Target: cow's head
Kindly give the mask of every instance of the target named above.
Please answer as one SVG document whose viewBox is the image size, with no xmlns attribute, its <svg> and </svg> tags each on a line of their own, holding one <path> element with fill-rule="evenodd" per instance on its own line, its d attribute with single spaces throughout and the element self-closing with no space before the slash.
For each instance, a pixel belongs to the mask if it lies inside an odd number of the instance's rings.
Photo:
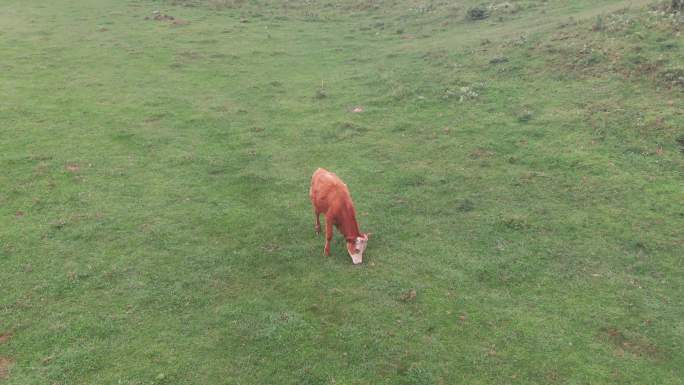
<svg viewBox="0 0 684 385">
<path fill-rule="evenodd" d="M 348 252 L 352 259 L 353 264 L 358 264 L 362 263 L 363 253 L 366 248 L 370 233 L 362 233 L 361 236 L 355 238 L 347 241 L 347 248 Z"/>
</svg>

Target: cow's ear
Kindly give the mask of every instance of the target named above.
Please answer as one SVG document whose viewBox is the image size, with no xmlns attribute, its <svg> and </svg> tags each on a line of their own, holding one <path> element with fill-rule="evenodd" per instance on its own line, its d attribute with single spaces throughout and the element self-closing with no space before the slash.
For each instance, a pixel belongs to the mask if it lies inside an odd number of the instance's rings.
<svg viewBox="0 0 684 385">
<path fill-rule="evenodd" d="M 371 237 L 369 236 L 373 233 L 365 233 L 363 234 L 365 239 L 367 240 Z"/>
</svg>

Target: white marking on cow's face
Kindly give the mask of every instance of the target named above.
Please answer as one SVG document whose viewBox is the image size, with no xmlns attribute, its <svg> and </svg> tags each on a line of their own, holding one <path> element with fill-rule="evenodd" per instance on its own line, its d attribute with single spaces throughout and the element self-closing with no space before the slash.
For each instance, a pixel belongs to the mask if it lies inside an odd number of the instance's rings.
<svg viewBox="0 0 684 385">
<path fill-rule="evenodd" d="M 363 252 L 365 251 L 367 245 L 368 237 L 357 237 L 354 243 L 348 243 L 348 252 L 352 259 L 353 264 L 358 264 L 362 263 L 363 256 Z"/>
</svg>

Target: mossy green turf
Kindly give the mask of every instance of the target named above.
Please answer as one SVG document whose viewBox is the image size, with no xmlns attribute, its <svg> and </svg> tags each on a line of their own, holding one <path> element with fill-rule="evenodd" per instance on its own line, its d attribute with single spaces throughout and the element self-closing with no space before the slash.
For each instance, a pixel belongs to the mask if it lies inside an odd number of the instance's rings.
<svg viewBox="0 0 684 385">
<path fill-rule="evenodd" d="M 4 0 L 0 5 L 0 329 L 12 335 L 0 348 L 10 364 L 5 384 L 684 384 L 684 157 L 677 140 L 684 141 L 681 85 L 669 83 L 660 75 L 681 65 L 684 53 L 675 22 L 636 6 L 593 31 L 597 19 L 631 4 L 627 1 L 519 1 L 517 13 L 499 12 L 482 21 L 467 21 L 466 12 L 475 2 L 417 1 L 316 3 L 239 1 L 177 2 L 94 0 L 49 2 Z M 335 171 L 350 186 L 362 230 L 373 232 L 362 267 L 353 266 L 337 233 L 330 258 L 323 257 L 324 238 L 315 236 L 307 186 L 311 173 L 319 166 Z M 148 19 L 155 9 L 182 21 Z"/>
</svg>

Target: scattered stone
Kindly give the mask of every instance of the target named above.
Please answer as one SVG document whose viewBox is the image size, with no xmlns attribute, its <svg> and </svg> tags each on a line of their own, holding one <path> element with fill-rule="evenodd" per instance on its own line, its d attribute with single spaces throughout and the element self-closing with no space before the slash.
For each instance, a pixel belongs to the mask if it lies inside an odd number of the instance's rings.
<svg viewBox="0 0 684 385">
<path fill-rule="evenodd" d="M 517 115 L 517 118 L 518 122 L 525 123 L 530 121 L 533 117 L 533 113 L 532 111 L 527 109 L 522 109 L 524 110 L 519 111 Z"/>
<path fill-rule="evenodd" d="M 172 21 L 176 19 L 172 16 L 162 13 L 158 10 L 156 10 L 152 12 L 152 17 L 148 16 L 145 16 L 144 20 L 149 20 L 151 19 L 159 21 Z"/>
<path fill-rule="evenodd" d="M 159 14 L 154 17 L 155 20 L 173 20 L 176 19 L 172 16 L 164 14 Z"/>
</svg>

